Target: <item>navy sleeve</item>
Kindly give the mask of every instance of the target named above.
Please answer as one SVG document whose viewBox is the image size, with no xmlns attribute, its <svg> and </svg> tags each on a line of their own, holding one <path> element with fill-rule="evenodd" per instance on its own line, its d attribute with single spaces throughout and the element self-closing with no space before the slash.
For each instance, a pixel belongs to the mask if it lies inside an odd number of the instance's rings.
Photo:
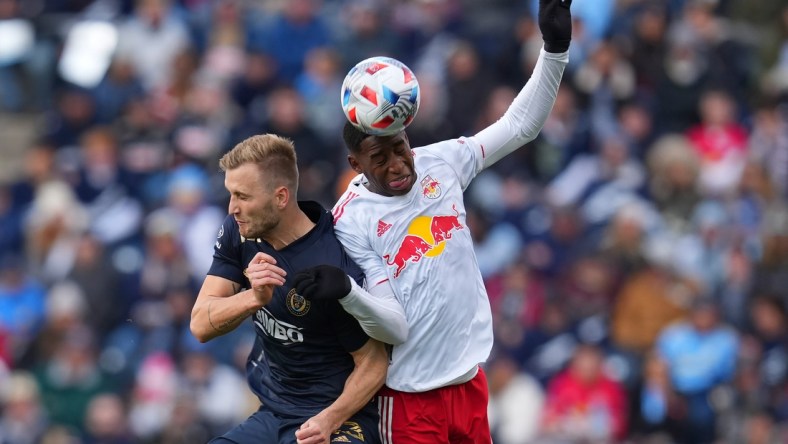
<svg viewBox="0 0 788 444">
<path fill-rule="evenodd" d="M 344 310 L 344 309 L 338 301 L 329 301 L 329 305 L 326 307 L 332 327 L 337 336 L 339 342 L 346 351 L 351 353 L 361 348 L 369 339 L 360 326 L 357 320 Z"/>
<path fill-rule="evenodd" d="M 329 309 L 332 314 L 329 317 L 340 342 L 347 352 L 353 352 L 359 349 L 366 343 L 369 338 L 362 330 L 357 320 L 345 311 L 343 307 L 334 300 Z M 360 267 L 345 254 L 343 249 L 342 254 L 343 258 L 342 269 L 361 286 L 364 286 L 364 274 Z"/>
<path fill-rule="evenodd" d="M 247 281 L 243 273 L 245 267 L 242 263 L 242 257 L 241 246 L 242 240 L 236 223 L 232 216 L 228 215 L 219 230 L 214 247 L 213 261 L 207 274 L 224 278 L 244 285 Z"/>
</svg>

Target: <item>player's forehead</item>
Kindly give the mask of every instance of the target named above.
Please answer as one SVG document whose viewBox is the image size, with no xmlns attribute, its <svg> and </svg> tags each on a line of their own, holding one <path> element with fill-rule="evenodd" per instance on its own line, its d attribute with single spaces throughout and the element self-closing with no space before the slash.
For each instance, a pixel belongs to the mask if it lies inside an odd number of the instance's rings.
<svg viewBox="0 0 788 444">
<path fill-rule="evenodd" d="M 408 140 L 403 131 L 399 133 L 391 136 L 373 136 L 367 137 L 360 143 L 360 154 L 368 156 L 396 149 L 402 147 L 409 148 Z"/>
<path fill-rule="evenodd" d="M 262 180 L 262 173 L 256 165 L 248 163 L 235 168 L 229 169 L 225 172 L 224 186 L 230 193 L 239 192 L 252 195 L 254 190 L 261 190 Z"/>
</svg>

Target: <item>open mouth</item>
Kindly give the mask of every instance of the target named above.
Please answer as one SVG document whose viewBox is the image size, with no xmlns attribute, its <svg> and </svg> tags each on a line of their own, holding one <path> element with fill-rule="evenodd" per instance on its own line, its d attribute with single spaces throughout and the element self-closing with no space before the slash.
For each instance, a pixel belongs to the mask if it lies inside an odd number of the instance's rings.
<svg viewBox="0 0 788 444">
<path fill-rule="evenodd" d="M 402 190 L 407 188 L 409 184 L 411 175 L 407 175 L 389 182 L 388 184 L 391 189 L 398 190 Z"/>
</svg>

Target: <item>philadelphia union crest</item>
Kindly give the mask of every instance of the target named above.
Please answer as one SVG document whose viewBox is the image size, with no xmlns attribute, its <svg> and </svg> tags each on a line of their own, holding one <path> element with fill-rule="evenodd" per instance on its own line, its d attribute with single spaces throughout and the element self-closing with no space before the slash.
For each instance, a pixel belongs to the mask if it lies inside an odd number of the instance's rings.
<svg viewBox="0 0 788 444">
<path fill-rule="evenodd" d="M 303 316 L 310 310 L 311 302 L 307 300 L 302 296 L 297 294 L 295 289 L 291 289 L 288 293 L 286 297 L 286 305 L 291 314 L 298 316 Z"/>
</svg>

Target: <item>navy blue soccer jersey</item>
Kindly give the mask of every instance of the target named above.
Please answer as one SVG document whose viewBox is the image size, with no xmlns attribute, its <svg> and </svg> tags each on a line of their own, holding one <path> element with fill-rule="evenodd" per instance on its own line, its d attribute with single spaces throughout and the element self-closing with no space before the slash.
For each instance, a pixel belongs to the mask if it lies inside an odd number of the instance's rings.
<svg viewBox="0 0 788 444">
<path fill-rule="evenodd" d="M 279 415 L 287 417 L 311 417 L 332 403 L 341 393 L 348 376 L 354 368 L 354 361 L 349 353 L 358 350 L 368 339 L 355 318 L 348 314 L 337 301 L 307 301 L 292 289 L 292 279 L 300 270 L 322 264 L 329 264 L 341 268 L 361 285 L 364 273 L 346 254 L 333 232 L 333 220 L 330 213 L 314 202 L 299 202 L 299 206 L 316 225 L 309 233 L 279 251 L 262 239 L 246 239 L 241 237 L 237 224 L 231 215 L 226 218 L 220 230 L 214 250 L 213 262 L 208 274 L 234 281 L 248 289 L 250 285 L 243 272 L 256 253 L 264 252 L 274 257 L 287 274 L 285 286 L 275 288 L 271 301 L 256 312 L 253 317 L 256 339 L 247 363 L 247 374 L 250 386 L 264 405 Z M 374 405 L 368 403 L 369 414 L 377 414 Z"/>
</svg>

